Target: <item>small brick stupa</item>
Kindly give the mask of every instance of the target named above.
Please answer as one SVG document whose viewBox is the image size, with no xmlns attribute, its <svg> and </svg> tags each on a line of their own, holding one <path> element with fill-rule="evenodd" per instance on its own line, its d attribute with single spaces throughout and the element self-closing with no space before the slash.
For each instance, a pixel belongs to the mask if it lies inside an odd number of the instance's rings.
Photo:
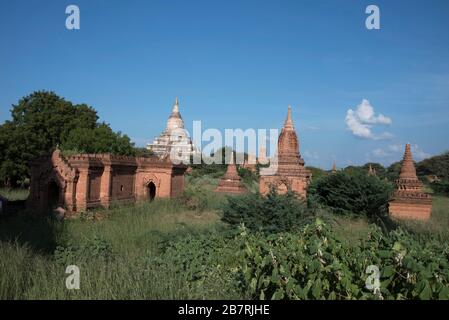
<svg viewBox="0 0 449 320">
<path fill-rule="evenodd" d="M 237 194 L 246 193 L 246 188 L 242 185 L 240 176 L 238 175 L 236 165 L 233 163 L 228 164 L 226 173 L 220 181 L 217 187 L 214 191 L 220 193 Z"/>
<path fill-rule="evenodd" d="M 422 189 L 423 185 L 417 177 L 415 168 L 411 152 L 410 144 L 407 144 L 405 150 L 399 178 L 395 182 L 397 187 L 389 204 L 389 212 L 391 217 L 401 219 L 427 220 L 430 218 L 432 206 L 432 197 L 428 194 L 424 193 Z"/>
<path fill-rule="evenodd" d="M 266 195 L 273 186 L 279 193 L 286 193 L 289 189 L 306 198 L 306 190 L 311 178 L 311 172 L 304 167 L 304 161 L 301 156 L 299 150 L 299 141 L 292 120 L 291 108 L 289 105 L 287 117 L 278 139 L 277 160 L 271 162 L 277 166 L 277 171 L 271 175 L 261 175 L 259 185 L 259 192 Z"/>
</svg>

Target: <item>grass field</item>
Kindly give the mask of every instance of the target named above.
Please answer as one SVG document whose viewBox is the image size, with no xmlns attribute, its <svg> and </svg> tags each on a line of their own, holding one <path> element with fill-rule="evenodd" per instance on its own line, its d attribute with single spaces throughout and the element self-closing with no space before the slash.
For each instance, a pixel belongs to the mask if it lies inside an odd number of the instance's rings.
<svg viewBox="0 0 449 320">
<path fill-rule="evenodd" d="M 209 199 L 197 209 L 191 209 L 192 203 L 179 200 L 161 200 L 129 206 L 116 207 L 109 210 L 95 210 L 72 220 L 58 221 L 54 218 L 22 214 L 0 220 L 0 299 L 246 299 L 248 294 L 238 288 L 237 283 L 225 270 L 231 270 L 237 267 L 235 250 L 222 234 L 227 233 L 227 227 L 220 219 L 220 205 L 225 201 L 221 197 L 214 198 L 209 192 L 217 181 L 201 181 L 208 186 L 202 195 Z M 447 238 L 449 227 L 449 198 L 434 196 L 432 218 L 429 223 L 409 223 L 405 225 L 418 234 L 437 233 Z M 367 236 L 370 226 L 364 218 L 353 219 L 338 217 L 333 219 L 333 228 L 338 235 L 355 246 L 360 239 Z M 71 264 L 78 265 L 81 273 L 81 290 L 67 290 L 65 286 L 65 268 Z M 213 253 L 197 239 L 211 239 L 219 243 L 220 251 Z M 21 198 L 26 194 L 22 191 L 10 191 L 9 197 Z"/>
<path fill-rule="evenodd" d="M 16 216 L 0 223 L 0 271 L 0 299 L 65 299 L 69 298 L 124 299 L 169 299 L 206 298 L 205 292 L 209 298 L 238 298 L 223 291 L 219 283 L 210 283 L 211 288 L 191 287 L 187 281 L 187 277 L 178 267 L 170 262 L 170 256 L 161 264 L 151 263 L 155 257 L 161 257 L 166 243 L 175 239 L 202 233 L 213 233 L 223 227 L 216 212 L 207 211 L 197 212 L 185 210 L 175 201 L 168 200 L 141 204 L 131 207 L 118 207 L 107 212 L 97 211 L 75 220 L 61 222 L 48 218 L 24 216 Z M 81 268 L 81 290 L 68 291 L 65 287 L 65 268 L 67 264 L 75 264 Z"/>
</svg>

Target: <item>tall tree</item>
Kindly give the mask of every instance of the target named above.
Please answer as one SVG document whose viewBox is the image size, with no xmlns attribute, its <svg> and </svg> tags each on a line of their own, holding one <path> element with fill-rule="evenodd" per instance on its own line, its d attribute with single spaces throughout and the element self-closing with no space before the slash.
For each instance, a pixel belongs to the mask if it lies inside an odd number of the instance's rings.
<svg viewBox="0 0 449 320">
<path fill-rule="evenodd" d="M 87 128 L 76 128 L 71 131 L 70 132 L 66 140 L 62 143 L 61 148 L 62 150 L 80 153 L 108 153 L 124 155 L 134 155 L 135 151 L 129 137 L 119 132 L 114 132 L 107 124 L 103 123 L 93 129 Z"/>
<path fill-rule="evenodd" d="M 106 123 L 97 123 L 98 118 L 97 113 L 93 108 L 85 104 L 74 104 L 60 97 L 53 92 L 43 91 L 37 91 L 19 100 L 17 104 L 12 106 L 11 112 L 12 120 L 6 122 L 0 126 L 0 182 L 14 186 L 18 181 L 28 177 L 28 162 L 41 154 L 50 152 L 58 145 L 68 144 L 74 150 L 98 152 L 109 152 L 119 154 L 134 154 L 133 145 L 128 137 L 120 133 L 114 133 Z"/>
</svg>

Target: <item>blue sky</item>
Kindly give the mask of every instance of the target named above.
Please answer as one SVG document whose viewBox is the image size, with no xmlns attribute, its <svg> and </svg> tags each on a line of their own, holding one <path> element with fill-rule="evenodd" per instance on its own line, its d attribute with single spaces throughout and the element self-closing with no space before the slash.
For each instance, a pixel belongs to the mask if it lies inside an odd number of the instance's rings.
<svg viewBox="0 0 449 320">
<path fill-rule="evenodd" d="M 195 1 L 142 1 L 104 0 L 74 1 L 0 0 L 0 123 L 10 118 L 9 110 L 20 98 L 36 90 L 51 90 L 75 103 L 87 103 L 97 110 L 102 121 L 127 134 L 140 146 L 150 141 L 163 130 L 175 97 L 179 96 L 181 110 L 187 129 L 191 130 L 193 120 L 202 120 L 203 128 L 280 128 L 285 118 L 288 104 L 293 106 L 293 116 L 306 164 L 330 168 L 335 159 L 339 167 L 373 161 L 388 164 L 401 158 L 404 143 L 411 142 L 417 159 L 449 150 L 449 1 L 248 1 Z M 78 5 L 81 12 L 81 30 L 65 29 L 65 7 L 70 4 Z M 365 9 L 370 3 L 380 7 L 381 30 L 366 30 L 365 25 Z"/>
</svg>

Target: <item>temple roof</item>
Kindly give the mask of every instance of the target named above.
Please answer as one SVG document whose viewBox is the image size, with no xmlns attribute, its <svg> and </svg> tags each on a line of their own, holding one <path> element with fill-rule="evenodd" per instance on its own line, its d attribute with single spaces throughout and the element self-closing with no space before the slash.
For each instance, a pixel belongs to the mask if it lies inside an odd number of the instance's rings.
<svg viewBox="0 0 449 320">
<path fill-rule="evenodd" d="M 417 179 L 416 171 L 414 163 L 412 156 L 410 144 L 406 144 L 405 151 L 402 163 L 401 170 L 399 178 L 402 179 Z"/>
<path fill-rule="evenodd" d="M 179 111 L 179 101 L 177 97 L 173 106 L 172 111 L 167 121 L 167 124 L 166 131 L 170 132 L 176 129 L 180 128 L 184 128 L 184 123 L 182 119 L 181 115 Z"/>
<path fill-rule="evenodd" d="M 299 143 L 292 119 L 292 115 L 291 106 L 289 106 L 286 120 L 280 134 L 278 141 L 278 153 L 279 157 L 287 154 L 292 155 L 297 155 L 299 158 Z"/>
<path fill-rule="evenodd" d="M 284 129 L 289 130 L 294 130 L 294 125 L 292 119 L 292 114 L 291 107 L 289 104 L 288 109 L 287 117 L 284 124 Z"/>
</svg>

